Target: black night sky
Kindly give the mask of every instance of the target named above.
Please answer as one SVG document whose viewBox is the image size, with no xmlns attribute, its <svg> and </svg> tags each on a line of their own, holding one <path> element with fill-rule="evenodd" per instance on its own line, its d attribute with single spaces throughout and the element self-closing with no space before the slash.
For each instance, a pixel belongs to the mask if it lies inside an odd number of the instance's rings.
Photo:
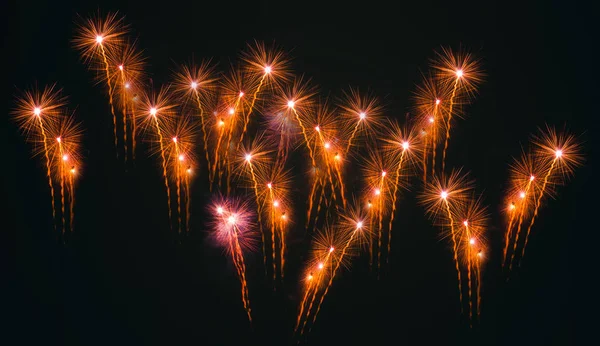
<svg viewBox="0 0 600 346">
<path fill-rule="evenodd" d="M 583 340 L 594 294 L 592 255 L 592 213 L 592 125 L 597 114 L 592 51 L 599 40 L 587 8 L 562 1 L 541 1 L 530 4 L 433 2 L 415 1 L 409 5 L 373 1 L 339 2 L 246 1 L 238 3 L 223 1 L 116 1 L 103 3 L 71 1 L 10 1 L 2 3 L 4 80 L 7 109 L 2 123 L 3 224 L 1 233 L 3 278 L 4 345 L 289 345 L 301 295 L 298 271 L 303 267 L 309 243 L 298 226 L 290 249 L 289 270 L 284 286 L 275 291 L 263 272 L 261 255 L 249 255 L 248 281 L 255 322 L 250 327 L 240 300 L 239 283 L 228 257 L 206 238 L 206 205 L 212 200 L 203 175 L 193 185 L 191 233 L 182 238 L 169 231 L 164 188 L 156 161 L 140 151 L 134 168 L 115 158 L 111 119 L 104 89 L 93 82 L 93 73 L 83 64 L 71 44 L 76 16 L 120 11 L 149 61 L 148 71 L 156 88 L 168 82 L 177 63 L 212 57 L 224 71 L 252 39 L 276 43 L 291 54 L 294 73 L 310 76 L 323 95 L 337 95 L 349 86 L 371 89 L 385 101 L 387 116 L 404 120 L 411 108 L 411 96 L 435 51 L 442 46 L 466 48 L 481 58 L 486 77 L 473 104 L 466 108 L 466 118 L 455 123 L 447 162 L 450 167 L 463 167 L 471 173 L 491 212 L 489 235 L 492 253 L 484 273 L 482 317 L 472 330 L 460 314 L 454 266 L 448 244 L 440 239 L 415 197 L 421 188 L 418 178 L 402 196 L 395 225 L 392 265 L 378 281 L 360 258 L 334 282 L 307 342 L 313 345 L 575 345 Z M 546 124 L 567 128 L 583 142 L 586 163 L 540 212 L 523 262 L 507 283 L 500 266 L 504 220 L 501 211 L 509 164 L 539 126 Z M 53 233 L 48 187 L 41 160 L 31 157 L 31 149 L 9 115 L 19 90 L 55 83 L 62 87 L 84 128 L 84 169 L 77 188 L 75 232 L 65 244 Z M 301 203 L 306 189 L 299 171 L 294 190 Z"/>
</svg>

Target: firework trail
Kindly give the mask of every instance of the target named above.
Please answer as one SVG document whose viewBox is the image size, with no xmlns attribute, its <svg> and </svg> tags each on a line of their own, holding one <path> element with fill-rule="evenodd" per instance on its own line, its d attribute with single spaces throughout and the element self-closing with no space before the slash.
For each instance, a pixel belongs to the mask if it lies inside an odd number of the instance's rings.
<svg viewBox="0 0 600 346">
<path fill-rule="evenodd" d="M 125 101 L 127 97 L 126 94 L 123 98 L 122 112 L 123 114 L 123 128 L 124 138 L 123 142 L 124 146 L 124 159 L 126 163 L 127 161 L 127 156 L 128 158 L 127 151 L 127 111 L 126 107 L 127 103 Z M 125 76 L 123 69 L 124 69 L 123 65 L 119 65 L 120 73 L 121 77 L 121 81 L 123 89 L 123 93 L 125 94 L 126 83 Z M 116 128 L 115 126 L 115 130 L 116 132 Z"/>
<path fill-rule="evenodd" d="M 46 161 L 47 175 L 51 193 L 51 199 L 53 220 L 57 219 L 56 218 L 55 195 L 54 186 L 52 180 L 51 174 L 49 152 L 48 150 L 47 139 L 42 121 L 41 122 L 40 113 L 41 113 L 40 108 L 34 108 L 34 112 L 38 120 L 40 131 L 42 135 L 44 146 L 44 153 Z M 56 224 L 54 224 L 55 230 L 56 232 Z"/>
<path fill-rule="evenodd" d="M 516 234 L 515 237 L 513 250 L 509 265 L 509 272 L 512 268 L 512 265 L 516 252 L 519 241 L 519 237 L 521 232 L 521 227 L 523 222 L 523 218 L 525 213 L 527 204 L 527 200 L 529 197 L 529 191 L 532 183 L 534 179 L 530 179 L 527 184 L 525 189 L 520 196 L 522 200 L 519 211 L 519 216 Z M 540 197 L 543 193 L 543 189 L 540 193 Z M 535 190 L 534 193 L 535 196 Z"/>
<path fill-rule="evenodd" d="M 454 104 L 454 100 L 458 86 L 459 81 L 463 74 L 463 70 L 458 70 L 456 73 L 456 77 L 451 97 L 450 98 L 450 102 L 446 125 L 446 133 L 444 146 L 443 150 L 442 161 L 442 172 L 446 171 L 445 170 L 445 159 L 450 137 L 451 122 L 452 118 L 452 113 Z"/>
</svg>

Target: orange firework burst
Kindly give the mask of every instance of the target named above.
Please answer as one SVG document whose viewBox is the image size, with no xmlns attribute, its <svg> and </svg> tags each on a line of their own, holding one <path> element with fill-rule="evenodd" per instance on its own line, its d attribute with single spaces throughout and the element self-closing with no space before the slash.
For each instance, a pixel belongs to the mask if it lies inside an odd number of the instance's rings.
<svg viewBox="0 0 600 346">
<path fill-rule="evenodd" d="M 363 167 L 363 172 L 365 190 L 363 194 L 369 202 L 369 211 L 371 224 L 369 228 L 373 230 L 373 237 L 376 230 L 377 244 L 377 257 L 376 257 L 378 273 L 381 266 L 381 251 L 383 243 L 383 224 L 384 218 L 388 216 L 390 209 L 390 200 L 393 190 L 393 174 L 395 166 L 390 155 L 383 155 L 381 151 L 374 148 L 369 148 L 368 154 Z M 373 260 L 375 260 L 375 254 L 373 254 Z"/>
<path fill-rule="evenodd" d="M 463 175 L 460 170 L 453 170 L 448 178 L 444 177 L 440 178 L 436 176 L 432 177 L 432 181 L 427 183 L 424 193 L 420 196 L 421 202 L 425 207 L 428 214 L 443 226 L 451 228 L 449 234 L 452 240 L 454 258 L 457 274 L 461 311 L 463 310 L 462 295 L 461 273 L 458 258 L 458 241 L 460 240 L 456 230 L 458 223 L 455 216 L 460 209 L 464 207 L 473 189 L 473 182 L 468 179 L 467 175 Z"/>
<path fill-rule="evenodd" d="M 54 171 L 56 180 L 58 180 L 60 187 L 60 198 L 62 221 L 62 234 L 68 229 L 73 232 L 74 206 L 74 180 L 81 167 L 81 150 L 80 145 L 82 134 L 81 125 L 75 121 L 74 116 L 70 116 L 62 116 L 49 127 L 48 133 L 50 137 L 55 139 L 50 141 L 48 148 L 50 153 L 53 153 L 51 160 L 51 165 Z M 67 202 L 70 207 L 67 209 Z"/>
<path fill-rule="evenodd" d="M 451 91 L 446 84 L 441 83 L 431 76 L 423 78 L 422 84 L 418 85 L 414 97 L 414 104 L 416 112 L 418 116 L 418 125 L 421 130 L 421 136 L 423 139 L 423 181 L 426 183 L 428 171 L 427 163 L 431 154 L 431 175 L 435 175 L 437 145 L 441 139 L 443 131 L 445 126 L 444 117 L 449 111 L 448 107 Z"/>
<path fill-rule="evenodd" d="M 305 312 L 306 317 L 300 331 L 301 336 L 312 313 L 311 329 L 314 324 L 323 302 L 341 265 L 349 269 L 350 258 L 354 255 L 358 253 L 357 251 L 366 240 L 368 231 L 367 224 L 368 224 L 367 215 L 359 208 L 355 207 L 351 207 L 347 213 L 342 215 L 340 220 L 336 225 L 335 229 L 337 241 L 342 244 L 338 247 L 331 246 L 328 250 L 329 254 L 327 258 L 330 267 L 332 267 L 331 272 L 327 275 L 329 279 L 326 284 L 319 287 L 320 282 L 318 280 L 313 286 L 313 298 L 310 305 Z M 315 299 L 320 292 L 320 298 L 317 304 L 314 312 L 312 312 L 312 303 Z M 318 269 L 323 269 L 325 265 L 320 263 Z M 337 253 L 335 249 L 342 249 Z M 353 205 L 357 205 L 356 200 Z"/>
<path fill-rule="evenodd" d="M 162 172 L 167 195 L 169 222 L 170 227 L 172 228 L 171 209 L 171 192 L 168 179 L 166 152 L 165 146 L 168 139 L 163 136 L 170 122 L 175 114 L 175 105 L 172 100 L 168 87 L 162 87 L 158 93 L 153 92 L 144 94 L 141 103 L 139 116 L 140 118 L 142 129 L 154 139 L 153 142 L 158 142 L 157 150 L 161 157 Z"/>
<path fill-rule="evenodd" d="M 387 254 L 386 261 L 389 261 L 391 251 L 392 227 L 396 211 L 397 197 L 400 186 L 406 186 L 406 181 L 401 181 L 401 175 L 405 179 L 411 174 L 414 163 L 414 159 L 420 156 L 421 147 L 420 138 L 414 128 L 402 127 L 396 122 L 389 122 L 387 128 L 389 133 L 384 140 L 385 143 L 383 149 L 385 155 L 389 155 L 394 172 L 393 192 L 391 193 L 392 203 L 392 209 L 390 215 L 388 227 L 388 233 Z"/>
<path fill-rule="evenodd" d="M 349 90 L 343 92 L 343 98 L 339 101 L 338 106 L 340 108 L 343 119 L 343 131 L 346 133 L 347 143 L 344 154 L 347 154 L 353 145 L 358 146 L 355 142 L 356 137 L 361 138 L 362 134 L 372 138 L 380 127 L 382 118 L 382 107 L 376 97 L 371 93 L 362 93 L 357 89 L 350 88 Z"/>
<path fill-rule="evenodd" d="M 572 134 L 557 132 L 555 128 L 547 126 L 545 129 L 540 129 L 538 134 L 533 137 L 532 142 L 534 148 L 535 162 L 542 171 L 539 177 L 544 176 L 541 186 L 535 195 L 535 203 L 532 205 L 533 211 L 528 227 L 524 235 L 525 240 L 521 248 L 521 254 L 518 262 L 523 258 L 531 230 L 536 220 L 542 199 L 546 195 L 551 195 L 553 186 L 565 183 L 568 178 L 573 174 L 575 168 L 579 167 L 583 162 L 583 158 L 580 145 Z M 517 232 L 509 268 L 510 272 L 515 259 L 518 245 L 519 232 Z"/>
<path fill-rule="evenodd" d="M 210 207 L 212 218 L 212 228 L 214 232 L 215 239 L 226 248 L 231 256 L 237 271 L 241 284 L 242 301 L 249 320 L 252 323 L 251 311 L 246 276 L 246 267 L 243 254 L 245 250 L 252 249 L 253 237 L 252 228 L 253 230 L 252 214 L 248 204 L 234 199 L 219 199 Z"/>
<path fill-rule="evenodd" d="M 50 86 L 46 86 L 42 91 L 36 88 L 29 91 L 25 91 L 21 96 L 16 98 L 16 107 L 13 109 L 12 114 L 19 127 L 25 135 L 27 140 L 37 145 L 33 150 L 44 154 L 47 178 L 51 194 L 52 210 L 53 220 L 56 221 L 55 192 L 51 171 L 52 163 L 52 153 L 50 149 L 51 141 L 49 129 L 55 126 L 66 102 L 66 98 L 61 95 L 61 89 L 56 88 L 55 84 Z M 41 150 L 36 148 L 38 143 L 41 143 Z"/>
<path fill-rule="evenodd" d="M 478 85 L 482 82 L 483 74 L 481 70 L 480 61 L 467 52 L 460 50 L 456 53 L 451 50 L 446 48 L 442 48 L 441 52 L 436 52 L 437 58 L 433 61 L 432 66 L 437 74 L 437 77 L 442 84 L 452 85 L 452 92 L 450 96 L 445 128 L 446 130 L 445 141 L 442 158 L 442 173 L 445 169 L 445 159 L 450 137 L 451 122 L 455 105 L 460 104 L 462 99 L 466 99 L 466 101 L 475 94 Z"/>
<path fill-rule="evenodd" d="M 217 78 L 215 76 L 215 67 L 208 61 L 204 61 L 200 65 L 190 64 L 181 66 L 175 75 L 175 89 L 184 97 L 184 101 L 190 101 L 194 103 L 199 113 L 203 144 L 207 166 L 210 172 L 211 163 L 209 154 L 208 143 L 209 134 L 206 128 L 209 118 L 205 118 L 205 113 L 213 99 L 215 91 Z"/>
<path fill-rule="evenodd" d="M 486 208 L 482 204 L 482 198 L 471 196 L 466 203 L 462 205 L 457 212 L 455 220 L 459 223 L 457 226 L 457 240 L 459 244 L 458 249 L 463 268 L 466 268 L 467 274 L 467 297 L 469 312 L 469 317 L 472 325 L 475 312 L 480 310 L 481 296 L 479 298 L 481 282 L 479 274 L 481 270 L 480 266 L 482 262 L 478 259 L 481 248 L 485 248 L 486 242 L 486 234 L 489 218 Z"/>
<path fill-rule="evenodd" d="M 134 96 L 140 91 L 145 75 L 144 70 L 146 63 L 146 59 L 137 47 L 135 42 L 121 45 L 116 49 L 110 51 L 109 62 L 115 72 L 111 77 L 113 80 L 109 81 L 114 87 L 117 100 L 122 112 L 123 136 L 122 140 L 125 153 L 125 160 L 127 160 L 127 147 L 128 137 L 131 138 L 132 148 L 132 157 L 135 158 L 136 137 L 135 112 L 135 107 Z M 128 116 L 131 121 L 129 137 L 127 123 Z"/>
<path fill-rule="evenodd" d="M 110 64 L 108 58 L 114 51 L 119 49 L 123 43 L 123 37 L 127 32 L 127 27 L 124 23 L 122 17 L 118 17 L 117 13 L 109 13 L 104 19 L 98 14 L 91 18 L 84 19 L 79 16 L 78 27 L 73 42 L 74 46 L 80 53 L 85 62 L 93 66 L 103 65 L 100 61 L 103 62 L 106 78 L 106 82 L 108 87 L 109 101 L 113 118 L 113 124 L 115 144 L 115 148 L 118 149 L 117 142 L 117 130 L 116 115 L 114 110 L 113 99 L 114 88 L 111 82 Z"/>
<path fill-rule="evenodd" d="M 165 150 L 167 162 L 167 169 L 170 173 L 171 181 L 175 182 L 179 233 L 182 227 L 182 213 L 181 208 L 185 203 L 185 226 L 187 231 L 189 231 L 190 202 L 189 185 L 192 171 L 196 164 L 195 152 L 197 123 L 190 117 L 183 116 L 167 123 L 166 137 L 171 139 L 165 143 Z"/>
</svg>

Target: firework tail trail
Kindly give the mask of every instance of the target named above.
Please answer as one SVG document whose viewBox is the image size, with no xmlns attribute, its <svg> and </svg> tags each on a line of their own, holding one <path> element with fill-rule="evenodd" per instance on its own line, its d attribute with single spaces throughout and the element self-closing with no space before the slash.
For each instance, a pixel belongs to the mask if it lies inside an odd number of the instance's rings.
<svg viewBox="0 0 600 346">
<path fill-rule="evenodd" d="M 220 119 L 219 124 L 220 130 L 216 148 L 215 151 L 215 160 L 213 164 L 212 175 L 210 188 L 211 187 L 212 190 L 212 185 L 214 184 L 214 180 L 216 175 L 217 167 L 218 162 L 219 164 L 219 153 L 220 145 L 221 143 L 224 130 L 224 125 Z M 220 175 L 218 179 L 221 179 Z"/>
<path fill-rule="evenodd" d="M 248 291 L 247 283 L 245 273 L 245 265 L 243 257 L 243 253 L 242 253 L 237 234 L 239 230 L 234 224 L 233 228 L 234 232 L 234 239 L 237 256 L 239 257 L 238 261 L 241 270 L 242 292 L 244 306 L 248 316 L 250 322 L 252 322 L 250 305 Z"/>
<path fill-rule="evenodd" d="M 301 328 L 300 329 L 300 336 L 302 335 L 307 322 L 311 311 L 315 301 L 318 289 L 318 284 L 323 277 L 326 270 L 327 263 L 330 257 L 331 251 L 329 251 L 324 261 L 323 262 L 323 266 L 320 270 L 318 274 L 318 277 L 314 288 L 313 289 L 311 300 L 308 307 L 305 312 L 305 317 Z"/>
<path fill-rule="evenodd" d="M 177 162 L 177 160 L 179 160 L 180 151 L 179 150 L 179 146 L 177 142 L 174 142 L 176 151 L 176 187 L 177 203 L 178 225 L 178 233 L 181 233 L 182 229 L 181 228 L 182 223 L 181 218 L 181 173 L 180 171 L 181 167 L 181 162 Z"/>
<path fill-rule="evenodd" d="M 480 267 L 481 263 L 479 262 L 477 265 L 477 313 L 478 319 L 480 319 L 481 311 L 481 287 L 482 283 L 481 278 L 481 271 Z"/>
<path fill-rule="evenodd" d="M 389 263 L 389 261 L 391 250 L 392 229 L 392 225 L 394 220 L 394 215 L 396 210 L 397 194 L 399 183 L 399 178 L 401 171 L 402 165 L 404 158 L 405 150 L 403 150 L 400 159 L 396 172 L 394 188 L 392 206 L 392 211 L 390 217 L 388 229 L 388 251 L 386 259 L 387 263 Z"/>
<path fill-rule="evenodd" d="M 123 102 L 123 110 L 122 108 L 123 116 L 123 129 L 124 137 L 123 141 L 124 149 L 124 156 L 125 164 L 127 161 L 127 119 L 126 102 Z M 121 75 L 121 80 L 124 88 L 126 83 L 123 69 L 120 69 Z M 126 93 L 125 89 L 123 89 L 123 93 L 125 97 L 123 97 L 123 100 L 126 100 Z"/>
<path fill-rule="evenodd" d="M 236 118 L 232 117 L 231 124 L 230 126 L 228 135 L 226 152 L 224 160 L 225 160 L 226 170 L 227 174 L 226 177 L 227 191 L 227 195 L 231 194 L 230 193 L 231 187 L 230 180 L 231 168 L 230 151 L 231 147 L 231 142 L 235 126 L 235 119 Z"/>
<path fill-rule="evenodd" d="M 274 198 L 273 193 L 271 187 L 269 190 L 269 194 L 271 202 L 270 210 L 271 228 L 272 255 L 273 275 L 273 279 L 275 282 L 276 278 L 276 255 L 275 232 L 275 223 Z M 275 289 L 275 284 L 274 287 Z"/>
<path fill-rule="evenodd" d="M 242 132 L 239 139 L 237 147 L 242 143 L 244 136 L 247 131 L 247 126 L 249 122 L 250 116 L 252 111 L 259 92 L 267 75 L 265 72 L 260 80 L 260 82 L 253 96 L 253 99 L 247 114 L 245 115 L 244 120 L 244 124 Z"/>
<path fill-rule="evenodd" d="M 511 211 L 511 217 L 510 217 L 506 235 L 505 242 L 505 246 L 503 250 L 503 263 L 502 261 L 503 266 L 504 266 L 506 262 L 506 258 L 509 245 L 511 237 L 511 231 L 513 226 L 515 215 L 515 211 L 513 208 Z"/>
<path fill-rule="evenodd" d="M 44 127 L 42 122 L 40 116 L 37 116 L 39 126 L 42 134 L 44 146 L 44 151 L 46 162 L 47 173 L 48 181 L 51 193 L 51 200 L 54 229 L 56 232 L 56 218 L 55 197 L 55 193 L 51 175 L 51 168 L 50 163 L 49 152 L 47 142 L 47 137 L 45 133 Z"/>
<path fill-rule="evenodd" d="M 62 227 L 62 234 L 64 235 L 66 229 L 65 206 L 65 199 L 64 176 L 64 166 L 63 157 L 63 151 L 62 144 L 59 140 L 59 155 L 60 155 L 58 159 L 59 163 L 60 188 L 61 207 Z"/>
<path fill-rule="evenodd" d="M 70 218 L 70 232 L 73 232 L 74 228 L 74 204 L 75 199 L 73 178 L 72 173 L 69 179 L 69 187 L 70 195 L 69 199 L 70 207 L 70 214 L 69 212 Z"/>
<path fill-rule="evenodd" d="M 444 199 L 450 223 L 454 254 L 454 261 L 456 266 L 458 282 L 459 294 L 460 305 L 461 313 L 463 312 L 462 293 L 462 286 L 460 269 L 457 254 L 458 250 L 454 226 L 454 222 L 448 201 Z"/>
<path fill-rule="evenodd" d="M 309 198 L 309 204 L 307 212 L 307 216 L 306 231 L 308 231 L 308 229 L 310 222 L 312 210 L 313 209 L 314 199 L 315 194 L 314 194 L 316 187 L 317 189 L 317 184 L 321 184 L 319 171 L 316 166 L 313 159 L 313 167 L 315 174 L 315 179 L 313 182 L 313 184 Z M 314 147 L 314 151 L 316 151 L 316 142 L 315 140 Z"/>
<path fill-rule="evenodd" d="M 445 168 L 445 163 L 446 153 L 448 146 L 450 137 L 450 133 L 452 114 L 454 102 L 454 100 L 458 86 L 458 83 L 460 79 L 458 76 L 455 81 L 453 91 L 450 99 L 450 103 L 447 122 L 446 127 L 446 135 L 442 159 L 442 172 L 444 172 Z"/>
<path fill-rule="evenodd" d="M 282 220 L 280 223 L 280 258 L 281 262 L 280 271 L 280 276 L 283 281 L 284 276 L 285 256 L 286 245 L 285 240 L 285 233 L 284 224 L 285 224 Z"/>
<path fill-rule="evenodd" d="M 204 113 L 200 98 L 198 91 L 195 88 L 194 91 L 199 111 L 200 111 L 201 131 L 203 136 L 203 140 L 205 155 L 207 163 L 207 166 L 209 170 L 209 176 L 210 174 L 210 170 L 211 166 L 210 161 L 208 147 L 208 143 L 207 132 L 205 128 L 205 124 Z"/>
<path fill-rule="evenodd" d="M 254 184 L 253 188 L 255 193 L 255 197 L 257 206 L 257 216 L 261 235 L 262 239 L 263 257 L 263 261 L 265 268 L 265 274 L 267 270 L 266 259 L 266 251 L 265 236 L 262 221 L 262 216 L 261 218 L 262 210 L 258 190 L 258 183 L 254 171 L 252 163 L 248 162 L 252 179 Z"/>
<path fill-rule="evenodd" d="M 432 144 L 432 176 L 435 176 L 436 154 L 437 148 L 437 143 L 436 139 L 437 133 L 437 127 L 433 124 L 432 123 L 433 133 L 431 138 Z M 438 104 L 436 100 L 436 104 L 434 108 L 433 116 L 434 122 L 437 121 Z"/>
<path fill-rule="evenodd" d="M 313 201 L 317 186 L 320 179 L 316 170 L 315 168 L 315 177 L 314 177 L 312 186 L 311 191 L 309 195 L 309 204 L 307 212 L 307 217 L 305 229 L 307 231 L 310 224 L 311 214 L 313 206 Z"/>
<path fill-rule="evenodd" d="M 334 163 L 334 167 L 337 174 L 338 180 L 338 181 L 340 184 L 340 194 L 342 198 L 343 206 L 345 209 L 347 205 L 344 192 L 345 192 L 345 189 L 339 166 L 335 161 Z"/>
<path fill-rule="evenodd" d="M 300 304 L 300 309 L 294 330 L 294 334 L 296 333 L 301 321 L 304 311 L 304 307 L 306 304 L 307 299 L 312 287 L 313 282 L 315 281 L 314 278 L 311 278 L 305 291 L 305 293 L 302 300 Z"/>
<path fill-rule="evenodd" d="M 332 197 L 337 209 L 337 199 L 335 189 L 335 185 L 333 181 L 331 170 L 331 165 L 329 161 L 329 158 L 326 151 L 324 155 L 325 157 L 325 161 L 327 169 L 327 174 L 331 185 L 332 193 Z M 322 136 L 320 131 L 317 131 L 317 132 L 322 143 L 325 148 L 325 142 Z"/>
<path fill-rule="evenodd" d="M 470 232 L 468 222 L 465 226 L 466 230 L 465 236 L 466 234 L 466 240 L 469 245 L 467 248 L 467 257 L 468 259 L 467 264 L 468 268 L 467 272 L 468 292 L 469 311 L 470 317 L 469 322 L 470 320 L 470 329 L 473 325 L 473 315 L 472 292 L 472 284 L 471 280 L 472 262 L 471 256 L 470 237 L 471 239 Z"/>
<path fill-rule="evenodd" d="M 545 177 L 543 185 L 539 195 L 537 199 L 534 211 L 534 214 L 529 225 L 526 233 L 525 242 L 523 247 L 521 256 L 519 260 L 519 265 L 524 255 L 531 229 L 534 223 L 537 216 L 541 201 L 544 192 L 549 178 L 555 166 L 556 162 L 558 158 L 555 158 L 552 163 L 551 167 L 550 167 L 548 172 Z"/>
<path fill-rule="evenodd" d="M 117 151 L 117 157 L 118 157 L 117 130 L 116 117 L 113 104 L 113 91 L 112 86 L 110 82 L 110 78 L 109 65 L 104 48 L 102 44 L 99 44 L 105 65 L 105 68 L 107 80 L 107 84 L 109 88 L 109 101 L 111 109 L 111 113 L 113 116 L 113 125 L 114 135 L 115 147 Z"/>
<path fill-rule="evenodd" d="M 423 154 L 423 183 L 426 184 L 427 180 L 427 161 L 428 157 L 427 153 L 428 147 L 429 137 L 426 137 L 424 145 Z M 424 135 L 427 136 L 427 134 Z"/>
<path fill-rule="evenodd" d="M 378 272 L 377 275 L 379 280 L 381 263 L 381 259 L 382 237 L 382 233 L 383 211 L 383 196 L 384 198 L 383 185 L 385 177 L 382 173 L 379 191 L 380 193 L 378 203 L 378 238 L 377 261 L 377 268 Z"/>
<path fill-rule="evenodd" d="M 321 192 L 319 197 L 317 200 L 317 208 L 314 221 L 313 228 L 316 228 L 318 223 L 319 216 L 321 211 L 321 207 L 324 203 L 327 211 L 328 207 L 327 200 L 326 201 L 325 195 L 326 183 L 324 180 L 324 178 L 320 178 L 319 183 L 320 188 L 321 186 Z"/>
<path fill-rule="evenodd" d="M 348 144 L 346 148 L 345 153 L 346 154 L 348 153 L 351 146 L 351 143 L 354 138 L 356 134 L 360 124 L 360 119 L 355 126 L 350 138 L 349 139 Z"/>
<path fill-rule="evenodd" d="M 343 249 L 339 259 L 338 260 L 335 268 L 332 272 L 327 286 L 321 297 L 317 306 L 316 312 L 314 313 L 312 322 L 308 332 L 310 333 L 310 331 L 315 322 L 325 297 L 332 284 L 332 283 L 346 253 L 346 251 L 352 242 L 356 234 L 360 228 L 357 227 L 352 233 L 352 235 Z M 303 328 L 303 330 L 306 325 L 306 321 Z"/>
<path fill-rule="evenodd" d="M 163 137 L 156 116 L 153 116 L 154 121 L 157 132 L 159 139 L 161 155 L 163 172 L 164 181 L 166 189 L 168 202 L 168 209 L 169 225 L 172 232 L 172 225 L 171 202 L 171 194 L 167 176 L 167 169 L 163 141 Z"/>
<path fill-rule="evenodd" d="M 136 145 L 136 123 L 135 106 L 132 100 L 131 113 L 132 111 L 132 122 L 131 120 L 132 134 L 131 136 L 132 140 L 132 157 L 134 161 L 135 159 Z"/>
<path fill-rule="evenodd" d="M 525 206 L 526 200 L 522 200 L 521 207 L 519 211 L 519 219 L 515 238 L 513 246 L 513 250 L 510 261 L 509 266 L 509 272 L 512 268 L 512 264 L 514 260 L 520 236 L 522 223 L 523 223 L 523 217 L 525 213 Z M 524 198 L 527 198 L 531 185 L 531 180 L 529 180 L 525 190 L 524 192 L 525 196 Z"/>
<path fill-rule="evenodd" d="M 185 191 L 186 199 L 185 197 L 186 205 L 186 232 L 188 232 L 189 234 L 190 228 L 190 196 L 190 189 L 189 178 L 187 175 L 184 181 L 185 187 Z"/>
</svg>

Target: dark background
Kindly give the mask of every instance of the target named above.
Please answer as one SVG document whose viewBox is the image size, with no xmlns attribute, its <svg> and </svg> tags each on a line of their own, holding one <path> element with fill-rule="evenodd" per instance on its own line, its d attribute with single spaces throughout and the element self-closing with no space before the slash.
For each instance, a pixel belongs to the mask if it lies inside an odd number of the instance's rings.
<svg viewBox="0 0 600 346">
<path fill-rule="evenodd" d="M 103 88 L 92 83 L 92 76 L 71 46 L 76 15 L 119 10 L 130 24 L 151 64 L 148 70 L 157 86 L 168 81 L 175 62 L 212 57 L 224 67 L 253 39 L 275 42 L 292 53 L 294 71 L 311 76 L 325 94 L 339 95 L 340 89 L 352 86 L 368 87 L 386 99 L 389 116 L 403 117 L 411 105 L 410 96 L 434 51 L 441 46 L 464 46 L 482 58 L 487 77 L 465 120 L 454 127 L 448 163 L 469 169 L 490 208 L 492 220 L 489 232 L 492 253 L 484 275 L 482 321 L 472 329 L 460 314 L 451 253 L 414 200 L 418 185 L 401 199 L 391 268 L 378 282 L 359 259 L 352 272 L 346 272 L 335 281 L 307 341 L 315 345 L 336 344 L 547 345 L 577 344 L 593 324 L 595 292 L 592 212 L 592 118 L 597 116 L 597 88 L 594 83 L 593 46 L 598 40 L 588 16 L 592 9 L 565 2 L 536 2 L 511 6 L 505 2 L 390 4 L 368 1 L 352 3 L 261 1 L 236 3 L 223 1 L 161 2 L 142 1 L 84 5 L 77 2 L 15 2 L 3 3 L 3 48 L 7 109 L 2 125 L 4 206 L 1 232 L 4 294 L 2 308 L 5 345 L 45 344 L 60 345 L 288 345 L 299 298 L 298 275 L 288 275 L 285 289 L 274 292 L 262 273 L 260 255 L 250 259 L 250 296 L 256 322 L 251 330 L 240 302 L 239 285 L 226 255 L 205 239 L 204 214 L 210 198 L 201 175 L 193 187 L 192 233 L 182 240 L 169 232 L 164 191 L 156 161 L 139 152 L 135 168 L 126 168 L 115 157 L 112 142 L 112 125 Z M 584 141 L 587 164 L 576 171 L 575 177 L 541 211 L 522 265 L 507 284 L 498 264 L 504 223 L 500 212 L 509 163 L 537 128 L 545 123 L 567 127 Z M 85 166 L 77 190 L 75 234 L 64 245 L 52 231 L 49 194 L 40 159 L 31 159 L 30 149 L 8 116 L 17 92 L 36 83 L 41 86 L 55 82 L 63 87 L 85 128 Z M 289 260 L 291 272 L 301 267 L 307 244 L 298 243 Z"/>
</svg>

